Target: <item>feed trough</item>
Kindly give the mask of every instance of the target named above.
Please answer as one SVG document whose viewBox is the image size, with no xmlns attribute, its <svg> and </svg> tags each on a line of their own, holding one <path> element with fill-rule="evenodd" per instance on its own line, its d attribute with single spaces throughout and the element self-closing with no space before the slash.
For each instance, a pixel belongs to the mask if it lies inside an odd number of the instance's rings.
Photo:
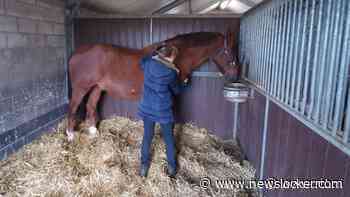
<svg viewBox="0 0 350 197">
<path fill-rule="evenodd" d="M 223 92 L 225 99 L 231 102 L 238 103 L 242 103 L 246 102 L 249 97 L 249 90 L 248 86 L 240 82 L 236 82 L 234 83 L 229 83 L 225 84 L 224 89 L 223 87 Z"/>
</svg>

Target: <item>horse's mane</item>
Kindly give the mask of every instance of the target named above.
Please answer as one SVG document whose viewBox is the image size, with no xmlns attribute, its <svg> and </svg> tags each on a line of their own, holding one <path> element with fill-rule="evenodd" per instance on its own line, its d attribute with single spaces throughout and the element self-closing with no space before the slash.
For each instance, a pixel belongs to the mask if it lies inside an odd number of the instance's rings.
<svg viewBox="0 0 350 197">
<path fill-rule="evenodd" d="M 195 32 L 191 33 L 181 34 L 169 39 L 168 39 L 163 42 L 168 43 L 172 43 L 176 45 L 179 44 L 184 45 L 187 47 L 196 47 L 207 46 L 209 42 L 210 43 L 217 40 L 215 39 L 219 38 L 217 37 L 224 36 L 220 33 L 214 32 Z"/>
</svg>

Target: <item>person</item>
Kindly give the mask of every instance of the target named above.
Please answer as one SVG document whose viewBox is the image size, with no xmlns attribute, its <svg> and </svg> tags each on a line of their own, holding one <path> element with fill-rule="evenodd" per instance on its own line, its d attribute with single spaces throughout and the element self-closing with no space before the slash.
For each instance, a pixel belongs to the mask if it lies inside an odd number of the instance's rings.
<svg viewBox="0 0 350 197">
<path fill-rule="evenodd" d="M 178 94 L 184 86 L 184 84 L 179 84 L 178 79 L 179 69 L 174 65 L 174 61 L 178 53 L 177 47 L 163 45 L 155 51 L 153 55 L 142 58 L 141 62 L 141 66 L 144 72 L 144 88 L 142 97 L 139 104 L 138 111 L 139 116 L 143 119 L 144 127 L 144 132 L 141 150 L 141 155 L 140 176 L 145 177 L 147 176 L 150 165 L 150 149 L 154 133 L 155 124 L 160 123 L 163 141 L 165 141 L 166 147 L 166 153 L 168 166 L 167 167 L 167 175 L 173 178 L 176 174 L 177 169 L 176 158 L 175 141 L 173 136 L 174 118 L 172 110 L 172 99 L 173 95 Z"/>
</svg>

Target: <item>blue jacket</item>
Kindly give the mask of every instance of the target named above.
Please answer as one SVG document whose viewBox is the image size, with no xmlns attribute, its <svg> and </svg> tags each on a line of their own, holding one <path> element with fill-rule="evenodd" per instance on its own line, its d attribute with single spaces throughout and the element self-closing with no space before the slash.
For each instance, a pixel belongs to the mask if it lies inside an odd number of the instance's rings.
<svg viewBox="0 0 350 197">
<path fill-rule="evenodd" d="M 139 104 L 139 108 L 138 115 L 143 118 L 147 118 L 155 122 L 164 123 L 174 122 L 174 118 L 172 109 L 173 99 L 173 95 L 180 93 L 180 87 L 177 82 L 177 75 L 176 71 L 164 65 L 160 62 L 154 59 L 153 60 L 151 56 L 147 56 L 142 59 L 140 63 L 142 68 L 144 72 L 144 85 L 143 94 Z"/>
</svg>

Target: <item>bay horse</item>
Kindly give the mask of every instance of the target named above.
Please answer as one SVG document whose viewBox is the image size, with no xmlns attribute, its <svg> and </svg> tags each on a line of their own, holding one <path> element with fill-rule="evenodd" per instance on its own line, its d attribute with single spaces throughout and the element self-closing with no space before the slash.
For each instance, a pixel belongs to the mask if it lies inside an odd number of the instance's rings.
<svg viewBox="0 0 350 197">
<path fill-rule="evenodd" d="M 153 44 L 141 49 L 133 49 L 107 44 L 84 45 L 78 48 L 69 60 L 69 73 L 72 90 L 72 95 L 69 103 L 68 120 L 68 126 L 66 132 L 69 141 L 74 139 L 75 116 L 78 108 L 84 96 L 88 94 L 88 100 L 86 106 L 87 114 L 86 119 L 90 136 L 96 136 L 97 132 L 96 126 L 97 116 L 96 107 L 102 92 L 104 91 L 114 99 L 139 100 L 142 91 L 144 76 L 139 63 L 142 57 L 149 55 L 158 47 L 163 44 L 174 46 L 180 51 L 174 62 L 180 71 L 178 80 L 185 81 L 195 69 L 201 66 L 201 64 L 211 58 L 226 79 L 232 80 L 237 80 L 238 74 L 238 70 L 237 66 L 229 66 L 232 62 L 237 62 L 237 57 L 236 42 L 234 33 L 228 30 L 226 34 L 211 32 L 202 32 L 182 34 L 161 42 Z"/>
</svg>

